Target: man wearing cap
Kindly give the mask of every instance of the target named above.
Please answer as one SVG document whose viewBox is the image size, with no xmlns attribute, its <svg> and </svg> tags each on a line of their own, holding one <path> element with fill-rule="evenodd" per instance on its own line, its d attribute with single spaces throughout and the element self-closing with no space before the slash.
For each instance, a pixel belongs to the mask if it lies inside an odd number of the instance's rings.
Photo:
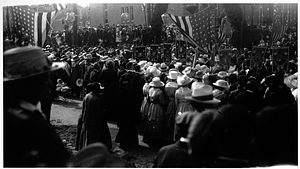
<svg viewBox="0 0 300 169">
<path fill-rule="evenodd" d="M 4 146 L 4 167 L 63 167 L 67 165 L 70 155 L 65 148 L 59 137 L 53 129 L 51 125 L 47 122 L 45 116 L 40 110 L 39 103 L 43 98 L 49 97 L 50 88 L 52 83 L 49 76 L 49 72 L 56 70 L 63 66 L 54 67 L 50 60 L 49 61 L 40 47 L 18 47 L 4 52 L 4 105 Z"/>
</svg>

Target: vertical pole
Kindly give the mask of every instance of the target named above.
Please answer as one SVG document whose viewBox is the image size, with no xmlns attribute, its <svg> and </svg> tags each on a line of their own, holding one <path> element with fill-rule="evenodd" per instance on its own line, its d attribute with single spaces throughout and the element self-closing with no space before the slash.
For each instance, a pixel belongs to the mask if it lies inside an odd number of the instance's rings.
<svg viewBox="0 0 300 169">
<path fill-rule="evenodd" d="M 251 13 L 252 17 L 251 18 L 251 27 L 253 30 L 253 26 L 254 14 L 254 4 L 253 4 L 251 9 Z"/>
<path fill-rule="evenodd" d="M 73 23 L 73 45 L 77 45 L 77 28 L 78 14 L 77 5 L 75 2 L 73 5 L 73 11 L 75 15 L 75 21 Z"/>
<path fill-rule="evenodd" d="M 6 9 L 7 10 L 6 13 L 7 26 L 8 38 L 9 39 L 11 39 L 11 32 L 10 28 L 9 15 L 9 8 L 11 7 L 7 6 Z"/>
</svg>

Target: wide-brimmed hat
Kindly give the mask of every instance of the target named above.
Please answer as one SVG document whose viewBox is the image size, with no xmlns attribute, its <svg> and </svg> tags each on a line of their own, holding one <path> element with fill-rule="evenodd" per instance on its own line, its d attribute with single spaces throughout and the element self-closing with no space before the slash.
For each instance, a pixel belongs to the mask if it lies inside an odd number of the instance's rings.
<svg viewBox="0 0 300 169">
<path fill-rule="evenodd" d="M 160 71 L 162 72 L 166 72 L 168 69 L 167 65 L 164 63 L 163 62 L 160 66 Z"/>
<path fill-rule="evenodd" d="M 4 64 L 3 62 L 4 70 L 4 81 L 9 81 L 26 78 L 29 77 L 45 73 L 56 70 L 63 67 L 65 63 L 59 62 L 51 62 L 47 57 L 44 51 L 39 47 L 28 46 L 26 47 L 19 47 L 10 49 L 4 52 L 3 56 L 4 58 Z"/>
<path fill-rule="evenodd" d="M 176 71 L 170 71 L 168 76 L 167 77 L 167 78 L 172 79 L 174 80 L 178 78 L 178 72 Z"/>
<path fill-rule="evenodd" d="M 216 75 L 220 78 L 224 78 L 228 77 L 228 73 L 225 71 L 221 71 Z"/>
<path fill-rule="evenodd" d="M 284 79 L 284 82 L 288 87 L 293 89 L 298 87 L 298 72 L 294 74 L 289 76 Z"/>
<path fill-rule="evenodd" d="M 187 67 L 181 72 L 185 75 L 189 74 L 192 70 L 193 69 L 189 66 Z"/>
<path fill-rule="evenodd" d="M 88 59 L 87 60 L 92 58 L 92 54 L 89 53 L 85 55 L 84 58 L 84 59 Z"/>
<path fill-rule="evenodd" d="M 197 65 L 193 68 L 197 71 L 201 70 L 201 68 L 200 64 L 195 64 Z"/>
<path fill-rule="evenodd" d="M 192 96 L 186 96 L 185 99 L 196 102 L 207 104 L 216 104 L 220 103 L 220 100 L 214 98 L 212 93 L 213 89 L 212 86 L 208 85 L 197 85 L 193 88 L 192 92 Z"/>
<path fill-rule="evenodd" d="M 152 83 L 151 81 L 149 85 L 153 87 L 160 87 L 164 86 L 164 84 L 160 79 L 159 77 L 155 77 L 152 79 Z"/>
<path fill-rule="evenodd" d="M 227 88 L 229 88 L 229 83 L 227 81 L 221 79 L 217 80 L 215 83 L 212 84 L 218 87 Z"/>
<path fill-rule="evenodd" d="M 184 75 L 179 77 L 178 76 L 177 81 L 178 85 L 183 86 L 188 85 L 191 81 L 191 79 L 186 75 Z"/>
</svg>

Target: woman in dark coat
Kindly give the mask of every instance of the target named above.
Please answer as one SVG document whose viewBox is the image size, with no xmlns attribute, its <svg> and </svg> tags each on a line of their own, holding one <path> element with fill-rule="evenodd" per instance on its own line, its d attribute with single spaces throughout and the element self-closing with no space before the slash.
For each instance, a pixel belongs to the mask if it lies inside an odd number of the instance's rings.
<svg viewBox="0 0 300 169">
<path fill-rule="evenodd" d="M 108 150 L 112 148 L 111 138 L 108 126 L 104 115 L 103 108 L 103 102 L 102 98 L 100 94 L 100 84 L 98 83 L 93 83 L 91 87 L 91 92 L 86 95 L 83 101 L 83 106 L 82 113 L 80 118 L 82 118 L 82 128 L 78 134 L 77 132 L 77 137 L 79 137 L 79 144 L 75 147 L 78 147 L 79 150 L 83 148 L 92 143 L 99 142 L 103 143 L 107 146 Z"/>
</svg>

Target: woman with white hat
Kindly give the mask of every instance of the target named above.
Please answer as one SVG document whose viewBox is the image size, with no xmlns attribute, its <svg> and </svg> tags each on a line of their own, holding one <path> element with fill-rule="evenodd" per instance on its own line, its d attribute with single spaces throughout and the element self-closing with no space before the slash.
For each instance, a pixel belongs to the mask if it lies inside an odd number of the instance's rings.
<svg viewBox="0 0 300 169">
<path fill-rule="evenodd" d="M 193 111 L 194 109 L 192 105 L 185 99 L 186 96 L 190 96 L 192 93 L 191 89 L 187 86 L 191 83 L 191 79 L 186 75 L 184 75 L 177 78 L 177 82 L 179 86 L 175 93 L 175 103 L 177 108 L 175 116 L 175 118 L 182 113 L 188 111 Z M 178 130 L 176 126 L 175 125 L 174 134 L 174 141 L 176 141 L 181 137 L 179 137 L 177 132 Z"/>
<path fill-rule="evenodd" d="M 172 143 L 173 141 L 173 136 L 175 121 L 175 115 L 177 107 L 176 108 L 175 99 L 175 93 L 178 88 L 177 80 L 178 76 L 178 72 L 176 71 L 170 71 L 168 77 L 167 75 L 168 80 L 167 84 L 165 86 L 165 92 L 167 103 L 166 115 L 165 132 L 165 141 L 168 143 Z"/>
<path fill-rule="evenodd" d="M 162 146 L 160 145 L 156 145 L 162 143 L 163 135 L 164 119 L 164 115 L 165 111 L 164 112 L 165 100 L 164 93 L 162 89 L 163 86 L 164 88 L 164 83 L 162 82 L 161 81 L 159 77 L 154 77 L 149 85 L 150 85 L 149 96 L 149 102 L 150 102 L 147 119 L 147 128 L 146 133 L 144 133 L 145 140 L 147 144 L 155 146 Z"/>
</svg>

